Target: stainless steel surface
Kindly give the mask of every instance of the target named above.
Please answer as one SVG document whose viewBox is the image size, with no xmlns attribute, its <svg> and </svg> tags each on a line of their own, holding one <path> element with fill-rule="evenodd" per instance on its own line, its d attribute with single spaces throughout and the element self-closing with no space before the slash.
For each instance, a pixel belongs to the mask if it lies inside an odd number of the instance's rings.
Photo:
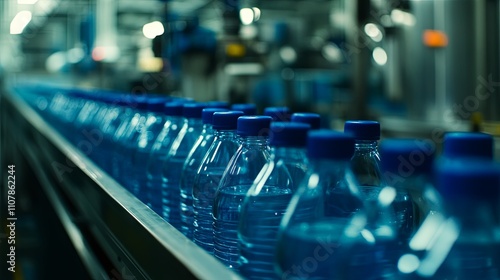
<svg viewBox="0 0 500 280">
<path fill-rule="evenodd" d="M 225 267 L 215 259 L 189 240 L 127 191 L 112 178 L 102 171 L 82 153 L 69 143 L 20 98 L 14 94 L 6 93 L 4 99 L 8 104 L 20 139 L 26 139 L 19 143 L 32 161 L 33 168 L 38 170 L 36 175 L 44 182 L 44 188 L 55 204 L 60 218 L 88 267 L 95 273 L 96 279 L 101 279 L 102 271 L 92 253 L 101 249 L 123 279 L 184 279 L 189 278 L 212 279 L 240 279 L 240 277 Z M 66 202 L 70 207 L 60 207 L 60 197 L 66 198 Z M 70 219 L 65 213 L 69 209 L 75 219 Z M 88 246 L 87 240 L 94 240 L 94 247 Z"/>
<path fill-rule="evenodd" d="M 403 59 L 400 64 L 403 75 L 403 90 L 404 100 L 408 107 L 409 111 L 408 117 L 413 120 L 448 122 L 470 119 L 473 112 L 482 112 L 488 120 L 497 118 L 491 111 L 492 102 L 498 99 L 492 95 L 484 100 L 478 97 L 478 90 L 482 90 L 483 82 L 491 75 L 496 79 L 498 72 L 498 65 L 491 67 L 493 55 L 498 58 L 498 40 L 497 36 L 498 26 L 488 25 L 488 20 L 498 19 L 498 12 L 492 13 L 488 10 L 494 1 L 439 0 L 431 1 L 424 1 L 410 0 L 408 4 L 410 8 L 409 12 L 414 18 L 414 23 L 402 26 L 402 43 Z M 448 37 L 448 44 L 443 47 L 429 47 L 424 44 L 423 36 L 426 30 L 435 30 L 443 32 Z M 486 52 L 487 46 L 497 46 L 496 51 Z"/>
</svg>

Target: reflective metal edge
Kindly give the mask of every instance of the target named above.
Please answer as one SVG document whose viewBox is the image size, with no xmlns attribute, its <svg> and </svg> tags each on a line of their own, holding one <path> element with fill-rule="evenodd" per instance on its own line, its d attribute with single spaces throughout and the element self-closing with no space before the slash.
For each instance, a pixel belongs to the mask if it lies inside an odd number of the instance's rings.
<svg viewBox="0 0 500 280">
<path fill-rule="evenodd" d="M 127 213 L 134 218 L 137 223 L 149 232 L 151 238 L 156 239 L 163 247 L 158 250 L 165 250 L 172 255 L 188 269 L 196 277 L 202 279 L 213 279 L 217 280 L 222 279 L 242 279 L 239 275 L 226 268 L 225 266 L 188 239 L 160 217 L 144 204 L 127 191 L 111 177 L 105 173 L 82 153 L 76 149 L 54 129 L 43 120 L 44 119 L 19 97 L 12 93 L 8 92 L 4 95 L 23 117 L 41 134 L 47 139 L 68 159 L 72 162 L 95 183 L 94 187 L 102 190 L 120 207 Z"/>
</svg>

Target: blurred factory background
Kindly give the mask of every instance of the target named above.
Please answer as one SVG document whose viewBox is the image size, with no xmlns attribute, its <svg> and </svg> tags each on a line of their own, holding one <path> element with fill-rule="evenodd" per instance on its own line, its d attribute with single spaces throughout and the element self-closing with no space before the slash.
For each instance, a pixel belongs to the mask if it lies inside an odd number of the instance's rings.
<svg viewBox="0 0 500 280">
<path fill-rule="evenodd" d="M 150 92 L 189 97 L 200 101 L 217 99 L 232 102 L 254 102 L 260 107 L 286 105 L 294 111 L 312 111 L 322 114 L 334 127 L 336 120 L 373 118 L 380 120 L 384 131 L 392 135 L 437 134 L 436 130 L 483 130 L 496 134 L 500 129 L 494 122 L 500 119 L 498 90 L 500 57 L 499 40 L 499 2 L 491 0 L 470 1 L 324 0 L 295 1 L 221 0 L 162 1 L 144 0 L 84 0 L 72 1 L 50 0 L 1 1 L 0 50 L 0 74 L 6 83 L 25 81 L 39 81 L 118 90 L 136 93 Z"/>
</svg>

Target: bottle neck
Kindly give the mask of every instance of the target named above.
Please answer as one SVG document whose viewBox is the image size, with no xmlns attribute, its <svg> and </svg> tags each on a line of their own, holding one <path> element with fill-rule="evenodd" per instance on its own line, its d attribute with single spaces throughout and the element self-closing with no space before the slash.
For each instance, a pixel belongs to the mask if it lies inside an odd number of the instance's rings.
<svg viewBox="0 0 500 280">
<path fill-rule="evenodd" d="M 258 136 L 240 136 L 240 142 L 243 147 L 251 147 L 261 149 L 268 149 L 269 147 L 268 141 L 268 137 Z"/>
<path fill-rule="evenodd" d="M 213 130 L 215 137 L 216 137 L 220 140 L 221 139 L 232 139 L 236 140 L 237 137 L 236 132 L 235 130 Z"/>
<path fill-rule="evenodd" d="M 374 140 L 356 140 L 355 143 L 355 150 L 356 152 L 360 151 L 373 152 L 377 152 L 378 154 L 377 146 L 378 148 L 378 141 Z"/>
</svg>

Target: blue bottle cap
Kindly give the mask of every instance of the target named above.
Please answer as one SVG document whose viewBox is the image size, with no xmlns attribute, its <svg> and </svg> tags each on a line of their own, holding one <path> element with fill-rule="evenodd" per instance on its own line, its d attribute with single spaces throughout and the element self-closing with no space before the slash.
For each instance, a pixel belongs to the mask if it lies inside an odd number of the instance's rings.
<svg viewBox="0 0 500 280">
<path fill-rule="evenodd" d="M 240 104 L 233 104 L 231 107 L 232 111 L 233 110 L 243 111 L 245 115 L 255 115 L 257 111 L 256 106 L 255 104 L 247 103 L 244 103 Z"/>
<path fill-rule="evenodd" d="M 183 111 L 184 105 L 183 103 L 173 102 L 169 102 L 164 104 L 164 114 L 168 116 L 183 116 Z"/>
<path fill-rule="evenodd" d="M 207 104 L 206 108 L 220 108 L 229 109 L 229 103 L 225 101 L 208 101 L 210 102 L 205 102 L 206 106 Z"/>
<path fill-rule="evenodd" d="M 238 119 L 237 130 L 237 134 L 241 136 L 264 136 L 268 137 L 269 135 L 270 124 L 273 119 L 269 116 L 243 116 Z"/>
<path fill-rule="evenodd" d="M 227 111 L 225 112 L 215 112 L 214 111 L 212 120 L 213 128 L 213 129 L 220 130 L 236 130 L 237 128 L 238 122 L 238 118 L 244 115 L 242 111 Z"/>
<path fill-rule="evenodd" d="M 432 171 L 435 150 L 422 143 L 428 143 L 424 140 L 420 139 L 388 139 L 382 141 L 379 148 L 381 160 L 381 168 L 383 172 L 389 172 L 404 178 L 415 175 L 426 174 L 430 174 Z"/>
<path fill-rule="evenodd" d="M 450 200 L 458 198 L 469 199 L 475 198 L 476 199 L 497 201 L 500 194 L 500 169 L 498 165 L 492 161 L 483 159 L 474 159 L 470 160 L 450 162 L 446 164 L 441 165 L 436 168 L 436 186 L 438 190 L 442 195 L 445 200 Z"/>
<path fill-rule="evenodd" d="M 271 117 L 273 121 L 290 121 L 291 114 L 291 110 L 287 107 L 268 107 L 264 109 L 264 113 L 263 115 Z"/>
<path fill-rule="evenodd" d="M 306 147 L 307 141 L 307 136 L 308 132 L 312 127 L 308 124 L 304 123 L 284 122 L 272 122 L 270 128 L 270 146 L 285 147 Z"/>
<path fill-rule="evenodd" d="M 490 135 L 485 133 L 463 132 L 451 132 L 444 135 L 443 156 L 447 158 L 454 158 L 475 157 L 488 159 L 492 160 L 494 156 L 494 144 L 493 137 Z"/>
<path fill-rule="evenodd" d="M 148 111 L 158 113 L 163 113 L 164 111 L 164 105 L 167 99 L 163 98 L 150 98 L 148 104 Z"/>
<path fill-rule="evenodd" d="M 320 129 L 321 125 L 321 119 L 319 114 L 313 113 L 293 113 L 291 117 L 291 121 L 294 122 L 305 123 L 310 125 L 311 129 Z"/>
<path fill-rule="evenodd" d="M 345 122 L 344 131 L 353 134 L 356 140 L 380 140 L 380 126 L 379 122 L 375 121 L 365 120 L 350 120 Z"/>
<path fill-rule="evenodd" d="M 207 107 L 206 103 L 184 103 L 183 112 L 183 116 L 187 118 L 196 119 L 201 119 L 202 117 L 202 110 Z"/>
<path fill-rule="evenodd" d="M 202 120 L 204 124 L 212 124 L 213 122 L 213 114 L 216 112 L 223 112 L 228 111 L 228 109 L 220 108 L 206 108 L 202 110 Z"/>
<path fill-rule="evenodd" d="M 350 134 L 335 131 L 326 129 L 321 129 L 319 130 L 315 130 L 309 131 L 307 141 L 307 156 L 311 159 L 321 159 L 344 160 L 350 160 L 354 153 L 355 146 L 354 137 Z"/>
</svg>

